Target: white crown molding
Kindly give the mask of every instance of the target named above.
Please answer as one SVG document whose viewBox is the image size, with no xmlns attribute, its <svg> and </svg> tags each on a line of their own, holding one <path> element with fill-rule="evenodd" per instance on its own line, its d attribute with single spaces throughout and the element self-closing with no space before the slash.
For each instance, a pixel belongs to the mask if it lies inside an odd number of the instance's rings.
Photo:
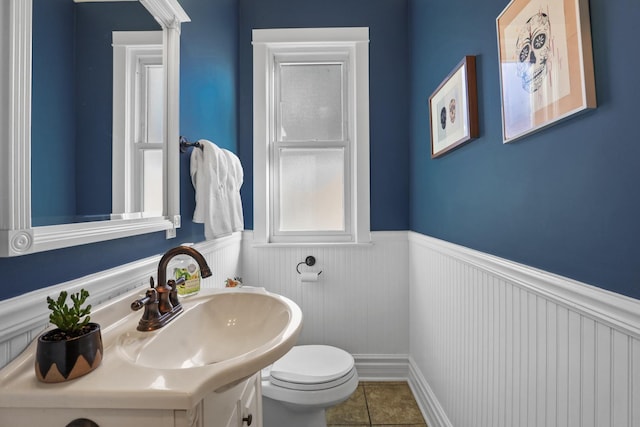
<svg viewBox="0 0 640 427">
<path fill-rule="evenodd" d="M 190 22 L 190 18 L 186 13 L 177 0 L 139 0 L 142 5 L 148 10 L 160 25 L 167 28 L 175 28 L 179 29 L 182 22 Z"/>
<path fill-rule="evenodd" d="M 255 29 L 252 31 L 253 37 L 253 44 L 259 44 L 264 43 L 269 44 L 273 43 L 294 45 L 299 44 L 337 42 L 335 43 L 356 42 L 369 42 L 369 27 L 332 27 L 330 28 L 289 28 L 267 29 Z M 291 42 L 293 36 L 296 42 Z"/>
</svg>

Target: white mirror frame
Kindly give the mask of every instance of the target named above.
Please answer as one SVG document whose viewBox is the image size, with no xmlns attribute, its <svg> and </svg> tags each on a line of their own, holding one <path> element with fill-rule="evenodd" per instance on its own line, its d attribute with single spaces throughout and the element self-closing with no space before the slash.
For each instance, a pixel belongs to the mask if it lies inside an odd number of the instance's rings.
<svg viewBox="0 0 640 427">
<path fill-rule="evenodd" d="M 176 0 L 139 0 L 162 27 L 163 35 L 166 95 L 165 102 L 165 123 L 164 170 L 165 214 L 161 217 L 117 220 L 33 227 L 31 220 L 31 132 L 32 0 L 1 0 L 0 5 L 0 55 L 3 59 L 0 65 L 0 257 L 9 257 L 166 230 L 167 238 L 175 237 L 176 229 L 180 227 L 179 184 L 179 104 L 180 24 L 191 20 Z"/>
</svg>

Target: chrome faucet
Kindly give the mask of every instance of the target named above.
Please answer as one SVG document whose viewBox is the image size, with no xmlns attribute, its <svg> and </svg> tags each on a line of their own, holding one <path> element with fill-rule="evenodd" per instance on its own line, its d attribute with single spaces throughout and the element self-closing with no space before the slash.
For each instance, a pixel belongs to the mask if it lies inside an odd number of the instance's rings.
<svg viewBox="0 0 640 427">
<path fill-rule="evenodd" d="M 211 277 L 212 273 L 206 261 L 201 253 L 191 247 L 183 246 L 178 246 L 167 251 L 160 260 L 157 273 L 158 283 L 155 287 L 153 277 L 150 278 L 150 287 L 146 292 L 145 297 L 134 301 L 131 305 L 131 309 L 136 311 L 144 307 L 145 311 L 139 322 L 137 329 L 141 331 L 150 331 L 158 329 L 166 325 L 178 315 L 183 309 L 178 297 L 177 286 L 183 283 L 185 279 L 181 278 L 176 281 L 172 279 L 166 281 L 166 270 L 171 259 L 177 255 L 183 254 L 191 256 L 198 264 L 200 269 L 201 278 Z"/>
</svg>

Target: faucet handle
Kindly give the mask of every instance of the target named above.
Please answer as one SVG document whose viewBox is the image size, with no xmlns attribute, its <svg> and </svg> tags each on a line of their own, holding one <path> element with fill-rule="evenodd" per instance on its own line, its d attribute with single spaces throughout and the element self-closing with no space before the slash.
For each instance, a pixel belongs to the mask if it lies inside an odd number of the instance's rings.
<svg viewBox="0 0 640 427">
<path fill-rule="evenodd" d="M 146 291 L 145 297 L 136 300 L 131 303 L 131 309 L 135 311 L 139 310 L 144 307 L 150 304 L 158 303 L 157 293 L 155 289 L 151 288 Z"/>
<path fill-rule="evenodd" d="M 146 297 L 133 301 L 130 306 L 133 311 L 137 311 L 144 307 L 150 300 L 149 296 L 146 296 Z"/>
</svg>

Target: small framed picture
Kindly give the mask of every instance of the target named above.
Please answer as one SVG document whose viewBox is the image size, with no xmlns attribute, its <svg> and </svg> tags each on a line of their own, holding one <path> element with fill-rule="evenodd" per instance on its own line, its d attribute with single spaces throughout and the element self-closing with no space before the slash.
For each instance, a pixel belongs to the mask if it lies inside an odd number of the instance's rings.
<svg viewBox="0 0 640 427">
<path fill-rule="evenodd" d="M 497 28 L 503 131 L 503 141 L 507 143 L 557 123 L 579 112 L 596 107 L 596 99 L 588 0 L 512 0 L 497 18 Z"/>
<path fill-rule="evenodd" d="M 471 140 L 479 136 L 478 121 L 476 70 L 475 56 L 465 56 L 462 60 L 444 80 L 429 98 L 430 123 L 431 131 L 431 158 L 437 158 Z"/>
</svg>

